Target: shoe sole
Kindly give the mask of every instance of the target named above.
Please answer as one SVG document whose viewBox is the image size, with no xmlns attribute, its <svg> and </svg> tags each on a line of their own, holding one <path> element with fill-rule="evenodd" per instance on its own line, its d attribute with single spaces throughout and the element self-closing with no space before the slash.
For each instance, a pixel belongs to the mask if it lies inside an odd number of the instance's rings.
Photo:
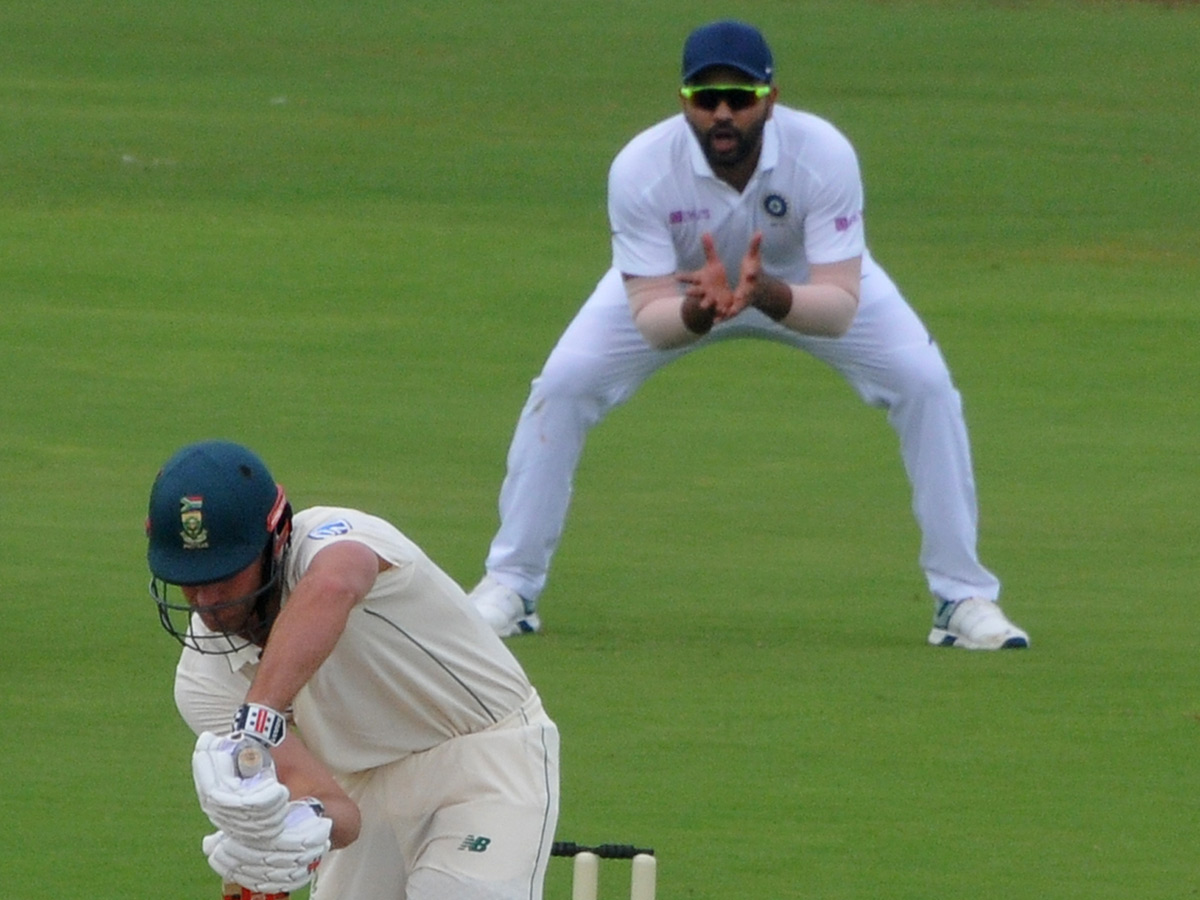
<svg viewBox="0 0 1200 900">
<path fill-rule="evenodd" d="M 504 631 L 499 633 L 499 637 L 511 637 L 538 633 L 541 627 L 540 619 L 536 613 L 512 622 Z"/>
<path fill-rule="evenodd" d="M 991 646 L 968 641 L 940 628 L 934 628 L 930 633 L 928 640 L 929 645 L 940 647 L 957 647 L 962 649 L 979 650 L 1024 649 L 1029 648 L 1029 641 L 1027 637 L 1015 635 L 1006 639 L 1000 644 L 996 646 Z"/>
</svg>

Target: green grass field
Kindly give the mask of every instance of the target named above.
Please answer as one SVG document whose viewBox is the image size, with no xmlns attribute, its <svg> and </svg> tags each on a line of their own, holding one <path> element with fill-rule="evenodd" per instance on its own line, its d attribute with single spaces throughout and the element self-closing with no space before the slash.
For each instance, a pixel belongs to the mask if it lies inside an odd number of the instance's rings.
<svg viewBox="0 0 1200 900">
<path fill-rule="evenodd" d="M 680 42 L 694 25 L 733 13 L 757 22 L 774 45 L 783 100 L 832 118 L 858 146 L 867 184 L 869 243 L 937 335 L 966 399 L 980 487 L 983 557 L 1005 580 L 1005 610 L 1034 637 L 1030 653 L 975 655 L 924 647 L 929 615 L 903 472 L 886 422 L 814 361 L 766 345 L 725 345 L 670 367 L 592 435 L 577 481 L 575 504 L 542 608 L 547 633 L 513 643 L 564 733 L 562 839 L 651 843 L 660 853 L 659 898 L 1175 900 L 1200 894 L 1195 855 L 1200 735 L 1195 543 L 1200 530 L 1200 163 L 1200 9 L 1195 4 L 868 2 L 544 2 L 205 4 L 127 0 L 85 6 L 53 0 L 0 7 L 0 596 L 5 645 L 0 654 L 0 895 L 6 898 L 215 898 L 218 887 L 198 848 L 205 824 L 190 783 L 191 738 L 171 703 L 174 644 L 160 630 L 145 590 L 144 503 L 155 469 L 179 444 L 206 437 L 236 438 L 261 452 L 298 504 L 354 504 L 391 518 L 467 587 L 481 574 L 509 437 L 530 378 L 609 260 L 603 189 L 609 159 L 633 133 L 673 111 Z M 552 865 L 547 900 L 569 897 L 567 864 Z M 601 874 L 611 898 L 626 892 L 622 865 Z"/>
</svg>

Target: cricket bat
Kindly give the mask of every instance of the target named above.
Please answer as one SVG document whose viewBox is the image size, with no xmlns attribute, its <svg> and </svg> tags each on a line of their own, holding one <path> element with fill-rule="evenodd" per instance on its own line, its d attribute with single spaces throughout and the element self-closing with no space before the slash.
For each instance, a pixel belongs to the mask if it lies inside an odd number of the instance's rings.
<svg viewBox="0 0 1200 900">
<path fill-rule="evenodd" d="M 223 900 L 286 900 L 290 897 L 288 893 L 262 893 L 231 883 L 225 883 L 223 887 Z"/>
<path fill-rule="evenodd" d="M 251 779 L 271 763 L 270 757 L 266 748 L 256 740 L 243 738 L 234 758 L 235 770 L 241 779 Z M 223 886 L 222 900 L 288 900 L 290 895 L 286 892 L 266 893 L 251 890 L 235 883 L 226 882 Z"/>
</svg>

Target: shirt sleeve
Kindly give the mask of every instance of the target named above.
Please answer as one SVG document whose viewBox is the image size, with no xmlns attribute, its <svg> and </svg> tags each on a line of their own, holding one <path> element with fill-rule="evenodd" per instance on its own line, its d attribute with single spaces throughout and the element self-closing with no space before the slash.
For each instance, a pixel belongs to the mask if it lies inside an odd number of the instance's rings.
<svg viewBox="0 0 1200 900">
<path fill-rule="evenodd" d="M 814 190 L 805 222 L 805 255 L 811 264 L 834 263 L 862 255 L 865 250 L 865 233 L 863 219 L 863 188 L 857 156 L 850 142 L 830 125 L 819 149 L 810 165 L 814 181 Z"/>
<path fill-rule="evenodd" d="M 613 266 L 625 275 L 654 277 L 673 273 L 677 268 L 676 250 L 666 221 L 650 201 L 650 182 L 639 163 L 639 155 L 628 146 L 616 158 L 610 168 L 608 183 L 608 212 L 612 234 Z"/>
<path fill-rule="evenodd" d="M 331 507 L 306 509 L 296 517 L 292 545 L 289 552 L 286 576 L 288 593 L 292 590 L 307 570 L 316 554 L 326 547 L 344 541 L 351 541 L 363 544 L 392 566 L 394 571 L 409 571 L 416 560 L 424 554 L 397 529 L 385 520 L 357 510 Z"/>
</svg>

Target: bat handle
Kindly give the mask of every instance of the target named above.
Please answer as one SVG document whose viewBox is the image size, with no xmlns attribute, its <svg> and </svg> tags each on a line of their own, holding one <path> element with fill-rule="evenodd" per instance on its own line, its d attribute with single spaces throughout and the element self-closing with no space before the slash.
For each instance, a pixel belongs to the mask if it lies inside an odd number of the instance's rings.
<svg viewBox="0 0 1200 900">
<path fill-rule="evenodd" d="M 233 750 L 235 769 L 239 777 L 243 779 L 251 779 L 260 772 L 273 766 L 273 761 L 267 746 L 257 740 L 238 733 L 229 736 L 235 741 Z"/>
<path fill-rule="evenodd" d="M 225 882 L 223 886 L 223 900 L 288 900 L 289 894 L 285 892 L 275 893 L 267 893 L 257 892 L 234 883 Z"/>
<path fill-rule="evenodd" d="M 272 767 L 273 763 L 268 748 L 257 740 L 240 735 L 234 735 L 237 744 L 234 750 L 234 764 L 239 777 L 245 779 L 253 778 L 265 769 Z M 255 891 L 232 882 L 224 882 L 223 887 L 223 900 L 288 900 L 290 895 L 286 892 L 267 893 Z"/>
</svg>

